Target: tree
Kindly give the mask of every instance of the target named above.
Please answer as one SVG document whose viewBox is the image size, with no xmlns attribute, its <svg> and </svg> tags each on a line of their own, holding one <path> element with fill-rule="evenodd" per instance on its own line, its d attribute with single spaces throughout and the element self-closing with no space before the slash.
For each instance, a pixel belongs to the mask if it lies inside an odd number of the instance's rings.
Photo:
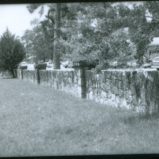
<svg viewBox="0 0 159 159">
<path fill-rule="evenodd" d="M 55 16 L 51 17 L 49 13 L 46 18 L 48 18 L 49 21 L 50 19 L 53 27 L 53 43 L 52 41 L 53 48 L 52 46 L 53 50 L 53 53 L 54 57 L 53 55 L 54 67 L 56 69 L 60 69 L 60 44 L 59 40 L 60 42 L 60 38 L 61 22 L 61 4 L 59 3 L 55 4 L 54 6 L 54 4 L 50 6 L 49 12 L 50 14 L 52 10 L 54 15 L 54 11 L 56 13 Z M 35 4 L 28 5 L 28 9 L 31 13 L 40 6 L 41 6 L 42 9 L 43 6 Z M 45 28 L 44 24 L 50 24 L 48 23 L 42 23 L 45 30 L 46 32 L 46 26 Z M 55 25 L 55 30 L 54 28 Z M 55 44 L 54 42 L 55 39 Z"/>
<path fill-rule="evenodd" d="M 147 14 L 146 13 L 146 18 L 149 19 L 149 31 L 153 37 L 155 36 L 159 36 L 159 32 L 158 28 L 159 24 L 159 17 L 158 19 L 159 15 L 159 2 L 157 1 L 146 1 L 143 3 Z"/>
<path fill-rule="evenodd" d="M 36 61 L 34 62 L 39 62 L 37 61 L 41 60 L 45 62 L 47 60 L 52 58 L 52 44 L 49 38 L 45 37 L 45 34 L 41 25 L 39 25 L 35 26 L 32 30 L 26 30 L 24 35 L 23 35 L 22 39 L 25 45 L 26 50 L 27 52 L 25 53 L 29 56 L 34 55 L 36 57 Z"/>
<path fill-rule="evenodd" d="M 10 33 L 8 29 L 7 28 L 6 32 L 4 32 L 0 40 L 0 67 L 5 70 L 7 70 L 14 76 L 12 77 L 16 77 L 15 72 L 14 74 L 14 69 L 17 69 L 19 63 L 24 59 L 25 55 L 25 50 L 22 44 L 15 36 Z"/>
<path fill-rule="evenodd" d="M 100 39 L 106 38 L 108 43 L 111 48 L 114 46 L 114 52 L 115 50 L 119 52 L 120 52 L 120 48 L 119 50 L 118 47 L 117 43 L 122 44 L 122 42 L 120 42 L 121 38 L 119 37 L 111 41 L 113 33 L 122 28 L 128 28 L 130 41 L 134 44 L 135 44 L 136 49 L 135 57 L 140 67 L 143 64 L 144 60 L 144 56 L 147 50 L 148 45 L 152 39 L 152 24 L 147 21 L 146 17 L 146 13 L 147 9 L 143 4 L 144 3 L 136 3 L 134 6 L 133 4 L 130 10 L 129 6 L 124 3 L 118 3 L 114 4 L 108 3 L 104 3 L 100 8 L 96 9 L 95 14 L 92 14 L 101 22 L 99 25 L 99 30 L 102 38 Z M 123 58 L 125 53 L 126 49 L 122 49 L 122 47 L 120 47 L 123 53 Z M 128 50 L 127 56 L 129 56 L 129 52 Z M 104 49 L 109 51 L 111 50 L 109 49 Z M 106 52 L 105 50 L 105 54 L 107 54 Z M 114 57 L 116 58 L 116 54 Z M 110 57 L 113 58 L 113 57 L 114 56 Z M 114 43 L 115 45 L 112 44 Z M 122 45 L 125 46 L 127 45 Z"/>
<path fill-rule="evenodd" d="M 87 3 L 83 4 L 79 4 L 84 7 L 83 8 L 78 10 L 78 12 L 77 19 L 80 21 L 78 25 L 78 28 L 76 28 L 76 33 L 78 29 L 78 35 L 75 34 L 74 33 L 70 42 L 73 51 L 73 57 L 81 59 L 85 59 L 89 61 L 99 60 L 99 64 L 101 68 L 105 68 L 107 67 L 110 60 L 120 60 L 123 56 L 126 60 L 126 56 L 130 57 L 133 53 L 132 49 L 128 41 L 129 39 L 129 35 L 126 35 L 125 37 L 124 28 L 128 26 L 127 20 L 129 19 L 125 16 L 121 15 L 122 14 L 127 15 L 128 12 L 129 14 L 129 9 L 126 7 L 122 5 L 117 7 L 118 6 L 113 6 L 113 3 Z M 121 13 L 124 10 L 120 8 L 122 7 L 125 8 L 124 13 Z"/>
<path fill-rule="evenodd" d="M 47 15 L 45 20 L 41 22 L 42 25 L 46 36 L 47 36 L 49 39 L 51 35 L 52 45 L 53 59 L 54 63 L 54 67 L 55 69 L 59 69 L 60 67 L 60 63 L 62 55 L 63 57 L 63 52 L 65 52 L 65 48 L 68 47 L 68 43 L 67 42 L 65 43 L 67 36 L 71 31 L 69 30 L 68 23 L 69 25 L 71 20 L 72 21 L 75 17 L 76 10 L 74 8 L 78 5 L 68 4 L 63 4 L 57 3 L 55 4 L 48 4 L 49 9 L 48 11 L 48 15 Z M 42 5 L 32 4 L 27 6 L 28 10 L 32 13 L 36 9 L 39 7 L 41 7 L 41 11 L 43 6 Z M 66 44 L 66 46 L 63 45 Z M 67 29 L 67 33 L 66 31 Z M 49 35 L 48 33 L 49 31 Z"/>
<path fill-rule="evenodd" d="M 143 58 L 147 50 L 147 47 L 151 40 L 151 36 L 150 25 L 147 21 L 146 18 L 146 11 L 144 7 L 144 6 L 140 5 L 142 6 L 134 6 L 134 8 L 131 12 L 129 16 L 130 20 L 129 21 L 130 35 L 132 42 L 134 42 L 136 46 L 136 50 L 137 50 L 135 57 L 137 60 L 137 62 L 139 65 L 140 66 L 143 64 L 144 60 Z"/>
<path fill-rule="evenodd" d="M 122 61 L 122 59 L 129 59 L 136 58 L 136 60 L 140 66 L 143 64 L 145 54 L 147 51 L 148 46 L 151 41 L 153 36 L 157 33 L 159 34 L 158 27 L 159 24 L 158 11 L 159 2 L 145 2 L 129 3 L 129 6 L 126 2 L 120 3 L 112 3 L 107 2 L 103 3 L 87 3 L 57 4 L 50 4 L 49 7 L 52 11 L 50 15 L 50 19 L 51 17 L 55 26 L 53 33 L 55 33 L 54 38 L 53 37 L 55 43 L 54 52 L 55 59 L 54 63 L 58 64 L 64 52 L 74 59 L 85 59 L 90 61 L 93 60 L 98 59 L 100 64 L 106 66 L 109 61 L 113 60 L 117 60 Z M 147 22 L 147 12 L 149 12 L 152 20 L 151 22 Z M 125 36 L 124 28 L 128 28 L 129 33 Z M 31 10 L 35 10 L 38 6 L 36 5 L 31 7 Z M 45 23 L 44 25 L 47 29 L 50 23 Z M 65 48 L 62 52 L 61 48 Z M 49 20 L 49 17 L 46 18 Z"/>
</svg>

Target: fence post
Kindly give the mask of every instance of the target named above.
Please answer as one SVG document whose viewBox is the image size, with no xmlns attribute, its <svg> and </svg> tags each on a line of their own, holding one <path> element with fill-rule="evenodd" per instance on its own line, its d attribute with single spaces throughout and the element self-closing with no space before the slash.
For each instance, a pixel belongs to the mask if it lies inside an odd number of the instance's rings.
<svg viewBox="0 0 159 159">
<path fill-rule="evenodd" d="M 36 70 L 37 79 L 37 83 L 40 84 L 40 72 L 38 67 Z"/>
<path fill-rule="evenodd" d="M 83 99 L 86 98 L 86 69 L 83 67 L 80 68 L 80 73 L 81 87 L 81 96 Z"/>
<path fill-rule="evenodd" d="M 17 78 L 17 69 L 14 69 L 15 78 Z"/>
<path fill-rule="evenodd" d="M 21 79 L 23 79 L 23 69 L 21 69 Z"/>
</svg>

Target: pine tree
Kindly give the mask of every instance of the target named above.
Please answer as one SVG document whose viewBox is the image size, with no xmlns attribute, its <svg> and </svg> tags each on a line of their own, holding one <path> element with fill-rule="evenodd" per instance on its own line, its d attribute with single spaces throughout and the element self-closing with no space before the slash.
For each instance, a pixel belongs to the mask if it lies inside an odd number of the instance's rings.
<svg viewBox="0 0 159 159">
<path fill-rule="evenodd" d="M 14 72 L 14 69 L 17 69 L 19 63 L 23 60 L 25 56 L 25 52 L 24 48 L 22 44 L 15 36 L 10 33 L 8 29 L 7 28 L 6 32 L 4 32 L 0 40 L 0 67 L 5 70 L 7 70 L 12 73 L 13 77 L 15 77 L 16 76 Z"/>
</svg>

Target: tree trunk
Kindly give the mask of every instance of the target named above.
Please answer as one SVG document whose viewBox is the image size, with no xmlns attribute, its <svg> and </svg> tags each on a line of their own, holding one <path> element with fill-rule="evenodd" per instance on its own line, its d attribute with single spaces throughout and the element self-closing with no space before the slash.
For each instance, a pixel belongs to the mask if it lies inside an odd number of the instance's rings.
<svg viewBox="0 0 159 159">
<path fill-rule="evenodd" d="M 53 38 L 51 39 L 53 39 L 52 43 L 52 47 L 53 51 L 52 56 L 53 63 L 54 63 L 55 51 L 55 25 L 53 23 L 53 30 L 52 35 L 53 33 Z"/>
<path fill-rule="evenodd" d="M 81 96 L 82 98 L 86 98 L 86 71 L 84 67 L 82 67 L 81 69 L 80 67 L 80 72 L 81 86 Z"/>
<path fill-rule="evenodd" d="M 137 48 L 137 52 L 136 59 L 137 57 L 137 62 L 140 68 L 142 66 L 143 62 L 144 51 L 143 46 L 138 45 Z"/>
<path fill-rule="evenodd" d="M 16 75 L 13 69 L 10 70 L 10 71 L 12 75 L 13 78 L 16 78 Z"/>
<path fill-rule="evenodd" d="M 54 63 L 54 69 L 60 69 L 60 37 L 61 23 L 61 5 L 62 4 L 58 3 L 56 5 L 56 32 L 55 30 L 56 36 L 55 35 L 56 39 L 56 43 L 55 46 L 54 59 L 53 57 Z"/>
</svg>

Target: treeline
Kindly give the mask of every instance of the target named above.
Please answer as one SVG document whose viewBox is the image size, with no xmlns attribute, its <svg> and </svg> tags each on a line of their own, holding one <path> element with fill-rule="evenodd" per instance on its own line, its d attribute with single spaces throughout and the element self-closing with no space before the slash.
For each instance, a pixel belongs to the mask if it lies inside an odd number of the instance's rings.
<svg viewBox="0 0 159 159">
<path fill-rule="evenodd" d="M 22 38 L 23 41 L 28 54 L 35 55 L 37 61 L 41 60 L 45 61 L 49 59 L 53 59 L 55 68 L 60 68 L 60 61 L 67 58 L 73 61 L 85 60 L 90 61 L 98 61 L 98 69 L 108 68 L 113 61 L 117 61 L 122 66 L 126 66 L 128 61 L 132 61 L 135 60 L 140 67 L 147 59 L 146 54 L 148 47 L 154 36 L 159 36 L 158 26 L 159 26 L 159 1 L 145 1 L 143 2 L 121 2 L 115 3 L 111 2 L 89 3 L 59 3 L 47 4 L 48 9 L 48 13 L 43 21 L 38 22 L 34 22 L 34 26 L 33 30 L 27 30 Z M 31 14 L 33 12 L 39 7 L 41 16 L 44 11 L 44 4 L 32 4 L 27 7 Z"/>
</svg>

